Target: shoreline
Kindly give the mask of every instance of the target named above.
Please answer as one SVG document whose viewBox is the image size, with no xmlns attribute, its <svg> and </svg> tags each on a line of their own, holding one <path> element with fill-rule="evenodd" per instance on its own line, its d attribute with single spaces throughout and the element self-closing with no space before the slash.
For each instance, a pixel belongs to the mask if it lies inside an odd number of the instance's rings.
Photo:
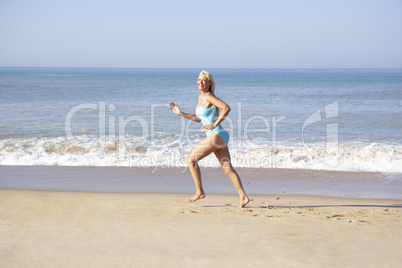
<svg viewBox="0 0 402 268">
<path fill-rule="evenodd" d="M 81 192 L 153 193 L 192 194 L 195 190 L 194 183 L 188 168 L 171 168 L 167 169 L 159 168 L 101 167 L 53 166 L 0 166 L 0 189 L 41 190 Z M 400 190 L 402 186 L 402 173 L 360 172 L 330 171 L 290 169 L 268 169 L 236 168 L 247 194 L 251 196 L 256 195 L 309 196 L 338 198 L 367 199 L 402 200 L 402 194 Z M 203 178 L 204 188 L 207 194 L 236 195 L 237 191 L 221 168 L 200 168 Z"/>
<path fill-rule="evenodd" d="M 86 266 L 95 267 L 126 266 L 155 267 L 163 266 L 186 267 L 199 267 L 228 265 L 232 267 L 252 267 L 266 265 L 276 267 L 293 267 L 303 265 L 309 267 L 341 267 L 345 266 L 374 267 L 384 266 L 397 268 L 401 261 L 402 240 L 398 239 L 401 235 L 402 201 L 386 200 L 359 200 L 298 196 L 255 196 L 246 208 L 237 208 L 238 195 L 210 195 L 194 203 L 186 202 L 187 194 L 66 192 L 23 190 L 0 190 L 0 230 L 2 237 L 0 244 L 0 266 L 11 267 L 53 267 L 56 262 L 61 267 L 77 267 Z"/>
</svg>

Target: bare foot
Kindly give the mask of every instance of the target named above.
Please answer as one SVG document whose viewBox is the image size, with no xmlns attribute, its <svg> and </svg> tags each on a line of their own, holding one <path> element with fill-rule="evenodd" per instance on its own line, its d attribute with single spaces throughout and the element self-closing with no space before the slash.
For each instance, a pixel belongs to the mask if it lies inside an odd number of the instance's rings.
<svg viewBox="0 0 402 268">
<path fill-rule="evenodd" d="M 240 201 L 239 208 L 244 208 L 250 201 L 250 199 L 246 196 L 245 196 L 241 198 Z"/>
<path fill-rule="evenodd" d="M 206 198 L 205 197 L 205 193 L 201 193 L 203 194 L 196 194 L 191 198 L 186 200 L 189 202 L 194 202 L 200 199 Z"/>
</svg>

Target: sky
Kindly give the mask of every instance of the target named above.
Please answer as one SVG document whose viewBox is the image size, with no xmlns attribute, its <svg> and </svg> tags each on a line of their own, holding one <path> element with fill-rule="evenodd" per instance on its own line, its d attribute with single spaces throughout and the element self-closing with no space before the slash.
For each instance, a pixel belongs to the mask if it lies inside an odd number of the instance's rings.
<svg viewBox="0 0 402 268">
<path fill-rule="evenodd" d="M 329 68 L 402 68 L 402 0 L 276 0 L 250 0 L 246 1 L 206 0 L 199 1 L 185 0 L 150 0 L 146 1 L 124 0 L 34 0 L 0 0 L 0 66 L 55 67 L 101 67 L 124 68 Z"/>
</svg>

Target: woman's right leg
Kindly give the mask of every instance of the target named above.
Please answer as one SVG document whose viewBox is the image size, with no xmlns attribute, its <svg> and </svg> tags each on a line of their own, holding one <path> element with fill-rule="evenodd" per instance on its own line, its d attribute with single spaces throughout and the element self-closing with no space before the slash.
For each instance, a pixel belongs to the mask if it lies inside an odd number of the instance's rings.
<svg viewBox="0 0 402 268">
<path fill-rule="evenodd" d="M 205 197 L 205 193 L 203 189 L 200 169 L 198 165 L 198 161 L 199 161 L 210 154 L 215 151 L 225 143 L 222 138 L 217 135 L 210 135 L 200 142 L 192 151 L 187 159 L 187 163 L 189 167 L 191 173 L 196 187 L 196 194 L 191 198 L 186 200 L 190 202 L 194 202 Z"/>
</svg>

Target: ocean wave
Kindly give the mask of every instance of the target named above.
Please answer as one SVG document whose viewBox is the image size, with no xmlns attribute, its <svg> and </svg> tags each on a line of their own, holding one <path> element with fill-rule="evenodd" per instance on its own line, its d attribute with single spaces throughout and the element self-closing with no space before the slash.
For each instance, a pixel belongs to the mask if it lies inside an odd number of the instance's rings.
<svg viewBox="0 0 402 268">
<path fill-rule="evenodd" d="M 158 135 L 152 139 L 148 137 L 125 137 L 123 141 L 115 140 L 111 142 L 100 141 L 98 137 L 82 135 L 71 141 L 64 137 L 47 137 L 23 139 L 6 139 L 0 140 L 0 165 L 43 165 L 48 166 L 52 165 L 67 166 L 116 166 L 147 167 L 180 167 L 187 166 L 186 159 L 197 141 L 201 140 L 201 136 L 194 140 L 186 140 L 178 134 Z M 364 143 L 349 143 L 326 145 L 316 144 L 308 145 L 295 142 L 273 146 L 267 140 L 254 140 L 253 143 L 235 139 L 228 144 L 231 152 L 232 164 L 236 167 L 259 168 L 280 168 L 326 170 L 402 173 L 402 145 L 396 144 Z M 217 159 L 212 155 L 200 161 L 200 166 L 209 167 L 220 167 Z"/>
</svg>

